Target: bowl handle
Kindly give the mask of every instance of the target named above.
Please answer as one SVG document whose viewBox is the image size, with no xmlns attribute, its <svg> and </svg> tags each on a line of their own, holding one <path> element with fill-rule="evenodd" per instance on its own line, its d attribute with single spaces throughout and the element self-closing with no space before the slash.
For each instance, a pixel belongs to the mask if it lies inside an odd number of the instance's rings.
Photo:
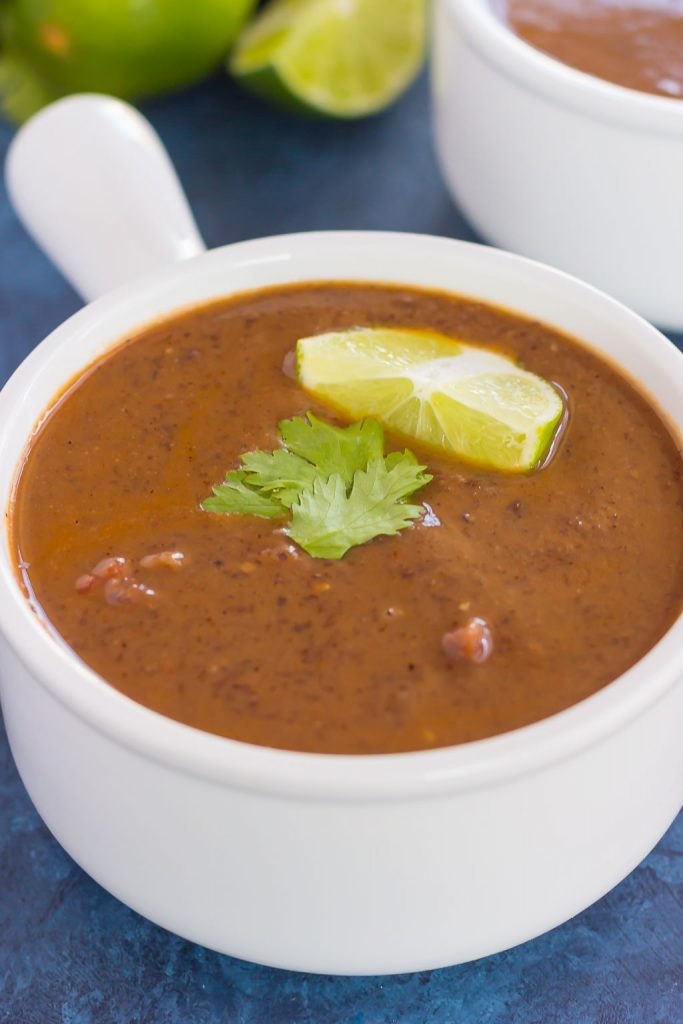
<svg viewBox="0 0 683 1024">
<path fill-rule="evenodd" d="M 168 154 L 148 121 L 130 105 L 107 96 L 84 94 L 63 98 L 40 111 L 21 128 L 9 148 L 6 164 L 6 182 L 10 199 L 28 231 L 87 302 L 157 267 L 200 254 L 205 247 Z"/>
</svg>

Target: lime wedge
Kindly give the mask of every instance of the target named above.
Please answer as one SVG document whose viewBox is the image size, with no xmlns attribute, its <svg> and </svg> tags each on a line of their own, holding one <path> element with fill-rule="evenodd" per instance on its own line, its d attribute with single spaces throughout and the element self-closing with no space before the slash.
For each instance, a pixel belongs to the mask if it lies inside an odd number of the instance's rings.
<svg viewBox="0 0 683 1024">
<path fill-rule="evenodd" d="M 563 413 L 563 400 L 551 384 L 498 353 L 430 332 L 375 328 L 361 328 L 303 338 L 297 342 L 297 376 L 305 391 L 353 419 L 372 416 L 401 434 L 483 466 L 508 471 L 529 471 L 539 464 L 547 452 Z"/>
<path fill-rule="evenodd" d="M 286 107 L 342 118 L 355 118 L 374 113 L 391 103 L 411 82 L 421 67 L 425 50 L 427 0 L 272 0 L 243 33 L 229 63 L 230 72 L 252 92 Z"/>
</svg>

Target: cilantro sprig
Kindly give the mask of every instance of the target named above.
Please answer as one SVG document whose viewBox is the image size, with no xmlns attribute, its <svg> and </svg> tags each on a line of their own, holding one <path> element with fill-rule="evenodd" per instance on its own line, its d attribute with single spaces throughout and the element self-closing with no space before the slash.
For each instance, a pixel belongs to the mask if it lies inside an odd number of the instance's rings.
<svg viewBox="0 0 683 1024">
<path fill-rule="evenodd" d="M 279 430 L 283 446 L 270 452 L 256 451 L 243 454 L 240 469 L 229 471 L 223 483 L 213 487 L 213 495 L 201 503 L 202 509 L 211 513 L 253 515 L 272 519 L 289 516 L 288 535 L 313 557 L 339 559 L 351 548 L 381 535 L 395 535 L 422 514 L 422 506 L 407 503 L 406 499 L 433 479 L 410 450 L 384 455 L 384 431 L 379 422 L 369 419 L 338 428 L 308 413 L 306 418 L 298 417 L 280 422 Z"/>
</svg>

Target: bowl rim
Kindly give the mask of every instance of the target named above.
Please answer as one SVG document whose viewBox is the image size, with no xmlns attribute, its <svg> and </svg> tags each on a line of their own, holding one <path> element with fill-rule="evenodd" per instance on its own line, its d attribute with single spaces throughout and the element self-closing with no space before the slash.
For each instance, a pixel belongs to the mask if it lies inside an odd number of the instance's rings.
<svg viewBox="0 0 683 1024">
<path fill-rule="evenodd" d="M 286 797 L 354 801 L 421 798 L 509 783 L 512 779 L 567 758 L 623 728 L 683 680 L 683 615 L 639 662 L 600 691 L 561 712 L 514 731 L 456 746 L 400 754 L 346 755 L 307 753 L 262 747 L 206 733 L 156 713 L 120 693 L 84 663 L 36 617 L 12 569 L 6 514 L 0 563 L 0 633 L 16 657 L 52 697 L 106 738 L 169 768 L 223 785 Z M 79 340 L 78 331 L 103 325 L 128 304 L 149 300 L 181 279 L 197 277 L 197 266 L 238 260 L 240 266 L 291 259 L 291 251 L 315 251 L 315 246 L 395 247 L 397 239 L 444 256 L 455 247 L 473 259 L 491 262 L 498 273 L 515 266 L 600 304 L 622 328 L 640 334 L 647 359 L 667 363 L 666 371 L 679 376 L 683 357 L 661 333 L 617 301 L 562 272 L 511 253 L 461 240 L 394 232 L 331 231 L 282 235 L 227 245 L 163 269 L 101 297 L 62 323 L 27 356 L 0 392 L 0 455 L 14 465 L 10 476 L 14 479 L 29 437 L 14 430 L 13 408 L 20 404 L 49 360 Z M 84 370 L 94 357 L 90 356 L 79 365 Z M 141 325 L 159 315 L 153 312 Z"/>
<path fill-rule="evenodd" d="M 661 96 L 647 93 L 608 81 L 568 65 L 536 48 L 515 34 L 493 7 L 495 0 L 440 0 L 441 7 L 450 19 L 458 25 L 483 60 L 535 94 L 570 108 L 574 111 L 611 124 L 616 123 L 647 134 L 674 134 L 683 139 L 683 98 Z"/>
</svg>

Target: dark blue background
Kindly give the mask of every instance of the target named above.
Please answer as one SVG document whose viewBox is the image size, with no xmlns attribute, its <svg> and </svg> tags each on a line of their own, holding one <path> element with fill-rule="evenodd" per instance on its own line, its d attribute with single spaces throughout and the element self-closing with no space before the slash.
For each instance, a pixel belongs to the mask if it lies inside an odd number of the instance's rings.
<svg viewBox="0 0 683 1024">
<path fill-rule="evenodd" d="M 468 965 L 430 973 L 375 979 L 304 976 L 263 968 L 214 954 L 162 931 L 120 904 L 89 879 L 58 846 L 36 815 L 17 776 L 4 736 L 0 733 L 0 1023 L 5 1024 L 391 1024 L 679 1024 L 683 1021 L 683 814 L 643 864 L 611 894 L 562 928 L 512 951 Z M 208 245 L 287 231 L 320 228 L 385 228 L 475 237 L 449 199 L 438 176 L 431 148 L 426 83 L 422 80 L 395 108 L 377 119 L 349 125 L 299 121 L 267 109 L 237 92 L 227 81 L 218 80 L 188 94 L 149 105 L 146 110 L 170 150 Z M 79 300 L 28 239 L 15 220 L 3 191 L 0 195 L 0 379 L 4 379 L 38 341 L 79 306 Z M 0 155 L 4 154 L 12 130 L 0 124 Z"/>
</svg>

